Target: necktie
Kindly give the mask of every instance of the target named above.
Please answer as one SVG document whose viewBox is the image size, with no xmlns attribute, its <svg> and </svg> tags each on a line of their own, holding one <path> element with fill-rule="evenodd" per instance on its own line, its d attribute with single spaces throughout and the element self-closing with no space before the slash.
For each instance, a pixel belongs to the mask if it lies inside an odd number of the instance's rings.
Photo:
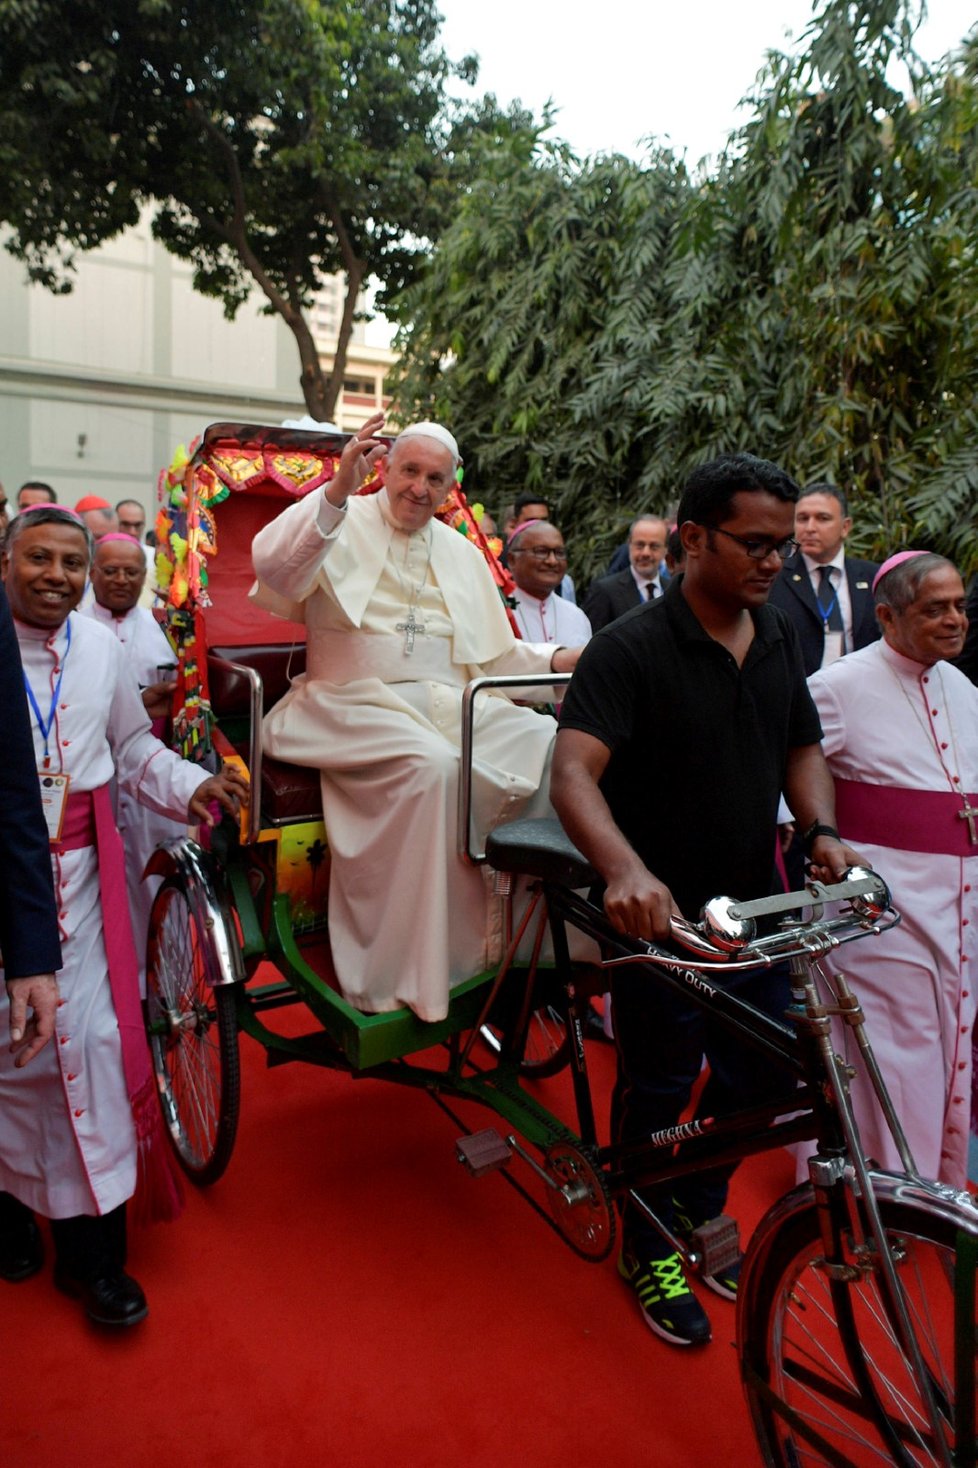
<svg viewBox="0 0 978 1468">
<path fill-rule="evenodd" d="M 837 592 L 833 585 L 831 573 L 833 568 L 829 566 L 818 566 L 820 582 L 817 592 L 817 602 L 822 615 L 825 630 L 843 633 L 844 642 L 844 626 Z"/>
</svg>

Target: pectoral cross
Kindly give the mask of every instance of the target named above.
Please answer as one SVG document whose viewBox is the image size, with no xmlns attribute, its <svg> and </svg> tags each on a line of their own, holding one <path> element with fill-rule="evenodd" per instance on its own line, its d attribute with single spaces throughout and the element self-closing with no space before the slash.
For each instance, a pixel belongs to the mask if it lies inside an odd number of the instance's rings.
<svg viewBox="0 0 978 1468">
<path fill-rule="evenodd" d="M 969 839 L 971 844 L 978 844 L 978 834 L 976 831 L 975 818 L 978 817 L 978 809 L 970 807 L 970 802 L 966 802 L 964 806 L 957 814 L 957 818 L 963 820 L 967 820 L 969 831 Z"/>
<path fill-rule="evenodd" d="M 404 652 L 406 656 L 410 656 L 414 651 L 415 639 L 417 634 L 425 635 L 425 625 L 423 619 L 415 620 L 415 610 L 413 607 L 409 609 L 407 621 L 396 624 L 395 630 L 405 632 L 405 645 Z"/>
</svg>

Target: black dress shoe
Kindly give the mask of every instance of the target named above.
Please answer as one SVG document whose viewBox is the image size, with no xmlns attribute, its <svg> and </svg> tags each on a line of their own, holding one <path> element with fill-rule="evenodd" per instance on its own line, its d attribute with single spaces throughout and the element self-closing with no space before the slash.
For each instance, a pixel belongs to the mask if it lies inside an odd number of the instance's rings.
<svg viewBox="0 0 978 1468">
<path fill-rule="evenodd" d="M 54 1281 L 57 1288 L 67 1295 L 81 1300 L 88 1318 L 99 1325 L 112 1326 L 130 1326 L 141 1322 L 148 1313 L 147 1301 L 140 1285 L 120 1268 L 111 1268 L 102 1276 L 91 1280 L 81 1279 L 69 1273 L 63 1266 L 55 1264 Z"/>
<path fill-rule="evenodd" d="M 43 1262 L 43 1243 L 38 1225 L 29 1211 L 24 1210 L 24 1216 L 15 1221 L 11 1220 L 0 1223 L 0 1278 L 11 1283 L 18 1283 L 31 1277 L 41 1269 Z"/>
</svg>

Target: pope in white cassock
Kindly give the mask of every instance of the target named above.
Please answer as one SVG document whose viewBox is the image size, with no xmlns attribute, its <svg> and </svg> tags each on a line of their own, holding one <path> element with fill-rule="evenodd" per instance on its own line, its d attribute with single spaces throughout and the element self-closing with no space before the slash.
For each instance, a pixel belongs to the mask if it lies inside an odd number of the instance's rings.
<svg viewBox="0 0 978 1468">
<path fill-rule="evenodd" d="M 516 640 L 482 554 L 458 533 L 432 517 L 454 483 L 459 457 L 454 437 L 438 424 L 422 423 L 403 430 L 388 454 L 383 491 L 355 496 L 383 421 L 378 414 L 348 443 L 327 489 L 298 500 L 257 536 L 253 548 L 258 603 L 307 624 L 307 670 L 264 720 L 264 746 L 280 759 L 321 768 L 325 821 L 332 855 L 329 896 L 330 932 L 336 973 L 348 1001 L 372 1013 L 409 1005 L 425 1021 L 447 1014 L 450 986 L 489 968 L 501 947 L 501 922 L 483 869 L 466 866 L 456 854 L 461 694 L 468 680 L 481 674 L 571 672 L 580 650 Z M 490 694 L 476 708 L 473 818 L 481 832 L 518 814 L 544 814 L 555 721 Z"/>
<path fill-rule="evenodd" d="M 169 818 L 209 822 L 208 801 L 216 799 L 233 813 L 246 786 L 233 771 L 214 777 L 180 759 L 156 740 L 121 645 L 106 628 L 75 612 L 86 584 L 92 537 L 72 511 L 41 506 L 20 515 L 9 530 L 3 557 L 4 579 L 19 643 L 41 792 L 48 818 L 63 962 L 54 1039 L 23 1069 L 0 1047 L 0 1211 L 9 1255 L 17 1254 L 22 1267 L 3 1276 L 18 1281 L 42 1267 L 41 1247 L 31 1210 L 51 1219 L 56 1251 L 55 1285 L 80 1299 L 89 1317 L 103 1325 L 126 1326 L 144 1318 L 147 1308 L 141 1286 L 125 1273 L 125 1205 L 137 1186 L 137 1163 L 148 1166 L 142 1177 L 162 1185 L 165 1177 L 151 1162 L 160 1157 L 161 1123 L 139 1001 L 137 967 L 126 902 L 117 900 L 124 885 L 122 851 L 111 808 L 110 782 Z M 6 1030 L 6 997 L 0 984 L 0 1031 Z"/>
<path fill-rule="evenodd" d="M 105 535 L 96 543 L 91 572 L 93 599 L 84 612 L 107 628 L 121 645 L 126 662 L 141 691 L 144 706 L 153 723 L 153 732 L 162 737 L 175 685 L 169 676 L 161 678 L 159 670 L 174 666 L 174 653 L 159 623 L 140 601 L 148 573 L 143 546 L 129 534 L 118 532 Z M 145 981 L 145 954 L 152 903 L 162 879 L 158 877 L 142 877 L 147 863 L 159 844 L 186 835 L 186 822 L 176 822 L 146 807 L 120 787 L 116 790 L 116 818 L 125 851 L 126 873 L 133 930 L 143 989 Z"/>
<path fill-rule="evenodd" d="M 838 830 L 887 881 L 903 923 L 880 940 L 848 945 L 840 962 L 866 1012 L 868 1033 L 921 1174 L 962 1188 L 966 1181 L 971 1089 L 971 1044 L 978 959 L 978 690 L 949 661 L 960 653 L 967 625 L 963 582 L 952 564 L 939 556 L 907 551 L 883 563 L 873 585 L 883 640 L 847 656 L 808 679 L 824 730 L 824 751 L 835 780 Z M 847 1031 L 840 1027 L 836 1042 L 857 1068 L 851 1092 L 866 1153 L 888 1168 L 903 1170 Z"/>
</svg>

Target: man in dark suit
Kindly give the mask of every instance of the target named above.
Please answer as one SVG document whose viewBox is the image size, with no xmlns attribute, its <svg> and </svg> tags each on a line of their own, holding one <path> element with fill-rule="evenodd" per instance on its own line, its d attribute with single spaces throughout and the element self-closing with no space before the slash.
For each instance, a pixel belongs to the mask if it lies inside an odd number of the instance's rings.
<svg viewBox="0 0 978 1468">
<path fill-rule="evenodd" d="M 878 567 L 875 563 L 846 556 L 844 548 L 852 523 L 844 493 L 835 485 L 817 482 L 804 489 L 796 505 L 795 532 L 799 551 L 787 558 L 771 592 L 770 603 L 779 607 L 791 618 L 799 635 L 806 675 L 878 639 L 881 633 L 874 614 L 872 579 Z"/>
<path fill-rule="evenodd" d="M 4 760 L 0 772 L 0 948 L 9 1006 L 10 1048 L 19 1052 L 16 1064 L 20 1068 L 42 1049 L 54 1033 L 58 991 L 55 972 L 61 965 L 58 919 L 52 877 L 50 849 L 27 710 L 19 649 L 4 589 L 0 584 L 0 696 L 5 712 Z M 41 1267 L 41 1238 L 33 1218 L 24 1219 L 20 1208 L 10 1196 L 0 1192 L 0 1279 L 13 1283 L 27 1278 Z"/>
<path fill-rule="evenodd" d="M 20 655 L 5 592 L 0 584 L 0 693 L 5 711 L 4 761 L 0 775 L 0 950 L 3 975 L 10 1001 L 9 1021 L 11 1048 L 19 1051 L 17 1066 L 25 1065 L 53 1035 L 58 993 L 54 972 L 61 966 L 59 931 L 52 878 L 49 841 L 41 803 L 36 760 L 28 722 Z"/>
<path fill-rule="evenodd" d="M 595 633 L 642 602 L 661 596 L 660 567 L 664 555 L 668 530 L 666 523 L 659 518 L 646 516 L 635 519 L 630 528 L 628 544 L 629 568 L 618 573 L 600 578 L 592 583 L 582 605 Z"/>
</svg>

